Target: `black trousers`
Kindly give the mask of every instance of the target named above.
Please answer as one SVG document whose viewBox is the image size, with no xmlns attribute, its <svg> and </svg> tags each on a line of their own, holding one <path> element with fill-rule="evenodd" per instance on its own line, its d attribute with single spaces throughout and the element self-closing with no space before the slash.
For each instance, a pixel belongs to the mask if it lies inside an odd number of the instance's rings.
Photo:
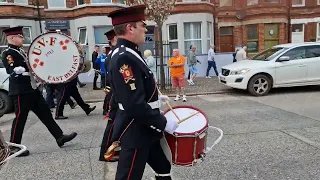
<svg viewBox="0 0 320 180">
<path fill-rule="evenodd" d="M 216 62 L 214 61 L 208 61 L 208 65 L 206 73 L 206 76 L 209 76 L 209 72 L 211 68 L 213 68 L 215 72 L 216 76 L 218 76 L 218 70 L 217 72 Z"/>
<path fill-rule="evenodd" d="M 55 84 L 47 84 L 46 87 L 46 91 L 47 95 L 46 97 L 46 101 L 48 104 L 50 108 L 55 107 L 54 98 L 55 90 L 58 90 L 59 92 L 59 89 L 57 85 Z M 74 102 L 69 98 L 67 101 L 67 103 L 68 103 L 70 107 L 74 106 Z"/>
<path fill-rule="evenodd" d="M 171 170 L 171 164 L 167 159 L 160 145 L 160 140 L 154 142 L 151 146 L 140 149 L 135 149 L 127 148 L 121 145 L 121 153 L 118 164 L 116 176 L 115 180 L 141 180 L 143 175 L 146 163 L 148 163 L 155 172 L 162 175 L 169 174 Z M 170 180 L 172 178 L 168 175 L 169 176 L 160 179 Z"/>
<path fill-rule="evenodd" d="M 100 154 L 99 158 L 100 160 L 104 159 L 104 155 L 108 148 L 112 143 L 111 141 L 111 137 L 113 132 L 114 122 L 113 120 L 109 120 L 105 130 L 104 133 L 103 138 L 100 149 Z"/>
<path fill-rule="evenodd" d="M 99 76 L 99 73 L 95 72 L 94 74 L 93 87 L 93 88 L 97 88 L 97 80 Z"/>
<path fill-rule="evenodd" d="M 106 78 L 104 74 L 101 74 L 101 88 L 105 88 L 106 84 L 108 84 L 106 82 Z"/>
<path fill-rule="evenodd" d="M 12 96 L 14 102 L 15 112 L 16 117 L 15 118 L 12 124 L 11 135 L 10 142 L 21 144 L 21 142 L 22 136 L 28 115 L 29 111 L 32 110 L 37 116 L 40 120 L 47 128 L 56 140 L 63 136 L 63 133 L 61 129 L 58 125 L 53 118 L 49 107 L 45 100 L 40 92 L 41 91 L 35 91 L 35 92 L 27 94 L 23 94 L 14 96 Z"/>
<path fill-rule="evenodd" d="M 90 107 L 89 105 L 84 102 L 78 90 L 77 86 L 64 86 L 59 93 L 58 101 L 56 111 L 56 117 L 60 116 L 64 116 L 63 115 L 64 106 L 67 100 L 72 96 L 79 106 L 86 112 L 87 112 Z"/>
</svg>

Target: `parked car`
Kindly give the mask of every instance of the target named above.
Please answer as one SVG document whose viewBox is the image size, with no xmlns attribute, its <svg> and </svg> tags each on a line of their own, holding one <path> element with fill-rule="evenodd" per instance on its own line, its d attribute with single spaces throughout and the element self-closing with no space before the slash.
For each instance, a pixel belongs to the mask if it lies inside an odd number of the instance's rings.
<svg viewBox="0 0 320 180">
<path fill-rule="evenodd" d="M 9 96 L 8 97 L 9 84 L 9 80 L 2 84 L 3 81 L 9 76 L 6 72 L 6 70 L 3 65 L 1 59 L 0 61 L 0 114 L 4 114 L 9 112 L 12 111 L 13 107 L 13 102 Z"/>
<path fill-rule="evenodd" d="M 295 43 L 276 45 L 256 55 L 249 60 L 245 60 L 222 67 L 221 73 L 219 76 L 219 82 L 233 88 L 247 90 L 252 96 L 262 96 L 268 94 L 271 88 L 300 86 L 315 85 L 320 85 L 320 42 L 311 42 L 309 43 Z"/>
</svg>

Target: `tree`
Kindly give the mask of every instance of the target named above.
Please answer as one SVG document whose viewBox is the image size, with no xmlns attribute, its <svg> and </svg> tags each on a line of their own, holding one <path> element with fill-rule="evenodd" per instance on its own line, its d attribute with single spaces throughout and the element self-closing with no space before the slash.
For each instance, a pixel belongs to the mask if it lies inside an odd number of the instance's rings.
<svg viewBox="0 0 320 180">
<path fill-rule="evenodd" d="M 174 7 L 176 2 L 176 0 L 126 0 L 126 4 L 130 6 L 131 5 L 137 5 L 142 4 L 146 5 L 146 12 L 148 19 L 153 21 L 156 23 L 159 36 L 159 43 L 160 49 L 159 47 L 160 61 L 160 87 L 161 89 L 165 89 L 165 78 L 164 69 L 163 48 L 162 29 L 164 21 L 169 17 L 171 11 Z"/>
</svg>

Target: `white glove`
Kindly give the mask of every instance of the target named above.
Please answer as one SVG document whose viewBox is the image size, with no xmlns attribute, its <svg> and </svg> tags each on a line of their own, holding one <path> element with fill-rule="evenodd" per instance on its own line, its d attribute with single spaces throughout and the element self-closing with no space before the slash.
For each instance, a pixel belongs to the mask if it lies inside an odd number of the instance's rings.
<svg viewBox="0 0 320 180">
<path fill-rule="evenodd" d="M 159 98 L 159 100 L 163 102 L 171 100 L 170 99 L 168 96 L 164 95 L 160 95 Z"/>
<path fill-rule="evenodd" d="M 24 67 L 18 66 L 20 67 L 16 67 L 12 70 L 17 74 L 21 74 L 25 72 L 26 71 Z"/>
<path fill-rule="evenodd" d="M 177 122 L 176 121 L 171 119 L 167 119 L 167 123 L 165 129 L 165 131 L 169 133 L 169 134 L 173 134 L 178 127 L 179 126 Z"/>
</svg>

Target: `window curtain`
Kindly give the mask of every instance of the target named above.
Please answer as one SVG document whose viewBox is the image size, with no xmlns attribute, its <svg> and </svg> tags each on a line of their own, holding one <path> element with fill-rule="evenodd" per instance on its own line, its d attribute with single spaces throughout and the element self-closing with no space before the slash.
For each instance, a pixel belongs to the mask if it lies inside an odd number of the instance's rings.
<svg viewBox="0 0 320 180">
<path fill-rule="evenodd" d="M 196 52 L 197 54 L 201 54 L 202 53 L 201 38 L 201 24 L 200 22 L 197 22 L 193 23 L 185 23 L 184 25 L 184 29 L 185 47 L 185 53 L 187 54 L 190 49 L 190 46 L 193 45 L 197 47 Z"/>
</svg>

